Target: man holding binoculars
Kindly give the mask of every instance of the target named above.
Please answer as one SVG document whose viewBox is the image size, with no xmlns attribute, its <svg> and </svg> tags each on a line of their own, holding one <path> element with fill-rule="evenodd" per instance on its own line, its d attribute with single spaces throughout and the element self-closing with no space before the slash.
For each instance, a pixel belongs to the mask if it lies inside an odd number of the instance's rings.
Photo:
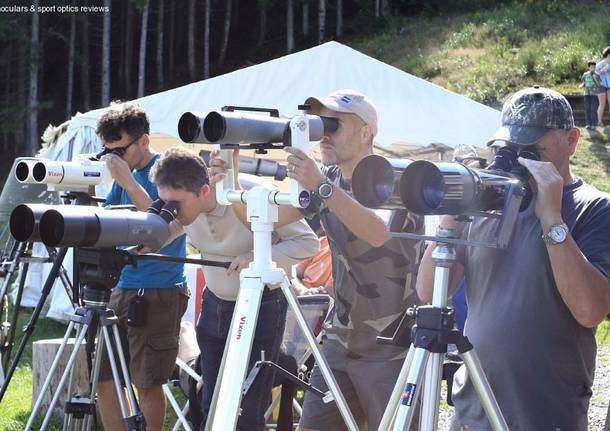
<svg viewBox="0 0 610 431">
<path fill-rule="evenodd" d="M 162 388 L 172 374 L 178 350 L 180 322 L 188 303 L 189 293 L 185 280 L 183 264 L 148 261 L 140 261 L 137 267 L 129 265 L 123 269 L 118 285 L 112 292 L 108 307 L 114 310 L 119 320 L 119 328 L 132 382 L 138 390 L 139 405 L 147 423 L 147 430 L 162 430 L 165 411 L 165 399 Z M 149 144 L 149 122 L 145 110 L 133 104 L 114 104 L 98 121 L 97 132 L 104 143 L 106 153 L 103 157 L 114 180 L 112 188 L 106 199 L 105 205 L 133 204 L 141 211 L 146 211 L 152 201 L 158 198 L 157 188 L 149 179 L 149 173 L 159 154 L 153 152 Z M 99 408 L 106 430 L 124 429 L 107 353 L 102 358 L 98 387 Z M 185 235 L 181 235 L 159 251 L 163 254 L 185 258 L 186 252 Z"/>
<path fill-rule="evenodd" d="M 295 147 L 285 147 L 288 154 L 288 176 L 311 192 L 312 204 L 301 212 L 293 207 L 279 206 L 279 226 L 306 216 L 319 216 L 329 241 L 331 251 L 335 298 L 335 311 L 332 327 L 328 329 L 322 350 L 353 414 L 361 427 L 366 423 L 371 430 L 377 430 L 405 357 L 408 345 L 377 345 L 376 336 L 392 334 L 405 310 L 417 301 L 414 285 L 420 242 L 392 239 L 385 233 L 390 216 L 402 216 L 400 226 L 403 230 L 423 231 L 423 220 L 404 211 L 370 210 L 351 197 L 351 178 L 355 167 L 361 159 L 372 153 L 374 137 L 377 131 L 377 115 L 375 106 L 367 96 L 353 90 L 338 90 L 325 97 L 310 97 L 304 102 L 312 107 L 308 113 L 338 119 L 338 127 L 333 132 L 325 131 L 320 143 L 323 167 L 319 168 L 315 160 Z M 325 403 L 316 396 L 306 392 L 300 430 L 326 430 L 343 429 L 344 425 L 335 403 Z M 319 369 L 315 367 L 309 383 L 326 392 L 326 385 Z M 220 159 L 211 159 L 211 173 L 220 174 L 226 172 L 225 163 Z M 238 212 L 241 208 L 240 220 L 245 223 L 245 206 L 233 205 Z"/>
<path fill-rule="evenodd" d="M 610 197 L 571 175 L 569 162 L 576 149 L 580 134 L 574 123 L 571 106 L 561 94 L 545 88 L 533 87 L 516 92 L 505 102 L 502 113 L 502 126 L 488 143 L 502 142 L 518 151 L 534 148 L 540 156 L 540 161 L 518 158 L 519 163 L 529 170 L 537 191 L 528 208 L 519 213 L 508 247 L 504 249 L 489 249 L 478 247 L 456 247 L 457 261 L 451 270 L 449 290 L 454 288 L 464 275 L 467 287 L 468 315 L 464 332 L 475 347 L 494 394 L 511 430 L 586 430 L 596 351 L 594 329 L 610 310 Z M 491 429 L 467 372 L 463 366 L 456 374 L 453 389 L 455 412 L 452 430 L 482 430 Z M 449 216 L 441 218 L 441 226 L 454 229 L 468 240 L 481 241 L 493 237 L 498 221 L 490 218 L 476 218 L 468 227 Z M 417 290 L 422 301 L 430 301 L 433 289 L 432 243 L 426 251 L 418 273 Z"/>
</svg>

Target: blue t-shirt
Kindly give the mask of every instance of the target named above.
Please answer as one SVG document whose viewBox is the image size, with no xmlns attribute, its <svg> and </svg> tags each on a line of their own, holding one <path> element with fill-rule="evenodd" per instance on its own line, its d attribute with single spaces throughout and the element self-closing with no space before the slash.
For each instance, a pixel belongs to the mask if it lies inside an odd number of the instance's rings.
<svg viewBox="0 0 610 431">
<path fill-rule="evenodd" d="M 118 284 L 118 288 L 169 288 L 185 282 L 184 265 L 180 263 L 171 263 L 152 260 L 139 260 L 136 267 L 128 264 L 123 270 Z M 159 198 L 156 185 L 149 180 L 149 172 L 153 165 L 160 155 L 156 154 L 142 170 L 134 170 L 132 174 L 134 178 L 147 192 L 153 201 Z M 110 191 L 106 197 L 105 205 L 125 205 L 133 203 L 127 191 L 114 182 Z M 158 251 L 161 254 L 182 257 L 186 257 L 186 235 L 182 235 Z"/>
</svg>

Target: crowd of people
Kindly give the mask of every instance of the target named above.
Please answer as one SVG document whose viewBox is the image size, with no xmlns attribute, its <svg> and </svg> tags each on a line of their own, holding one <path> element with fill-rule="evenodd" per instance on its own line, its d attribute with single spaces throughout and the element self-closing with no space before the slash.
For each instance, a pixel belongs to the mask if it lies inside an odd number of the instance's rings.
<svg viewBox="0 0 610 431">
<path fill-rule="evenodd" d="M 478 247 L 457 247 L 457 262 L 451 270 L 450 292 L 462 281 L 469 311 L 463 331 L 474 345 L 493 392 L 511 430 L 586 430 L 596 352 L 595 328 L 610 311 L 610 197 L 573 175 L 569 163 L 581 136 L 566 98 L 551 89 L 532 87 L 513 94 L 503 106 L 501 127 L 488 144 L 511 146 L 514 150 L 535 149 L 541 160 L 518 159 L 529 172 L 536 192 L 529 206 L 518 215 L 508 248 L 491 250 Z M 431 301 L 433 284 L 432 244 L 389 237 L 388 224 L 405 232 L 423 233 L 424 218 L 405 209 L 375 210 L 364 207 L 352 197 L 351 180 L 357 163 L 372 152 L 378 125 L 376 106 L 367 96 L 353 90 L 338 90 L 328 95 L 306 98 L 311 114 L 337 118 L 338 130 L 325 133 L 320 142 L 321 165 L 303 151 L 287 146 L 288 176 L 311 192 L 312 202 L 305 210 L 281 205 L 273 234 L 272 259 L 289 274 L 297 263 L 295 290 L 298 294 L 319 293 L 331 294 L 336 302 L 331 326 L 327 329 L 321 350 L 360 428 L 377 430 L 408 349 L 408 342 L 398 345 L 377 344 L 377 337 L 393 333 L 407 308 Z M 201 431 L 205 428 L 239 289 L 239 273 L 251 263 L 253 241 L 244 204 L 224 205 L 217 200 L 214 184 L 227 176 L 227 163 L 213 156 L 208 167 L 201 158 L 184 149 L 173 148 L 160 155 L 150 147 L 148 118 L 142 108 L 131 104 L 113 106 L 100 118 L 97 131 L 105 147 L 120 151 L 104 157 L 115 182 L 105 204 L 132 204 L 144 211 L 155 198 L 177 202 L 179 229 L 161 253 L 184 257 L 186 235 L 205 259 L 231 262 L 230 268 L 204 267 L 206 280 L 202 308 L 196 331 L 203 381 Z M 116 311 L 133 381 L 138 390 L 139 402 L 150 430 L 162 430 L 165 402 L 160 386 L 170 377 L 178 349 L 180 320 L 190 295 L 182 265 L 153 262 L 125 268 L 109 305 Z M 250 369 L 265 350 L 267 359 L 278 360 L 288 305 L 278 285 L 267 285 L 263 294 L 249 364 Z M 491 428 L 465 367 L 457 372 L 452 388 L 455 407 L 452 430 L 485 430 Z M 264 413 L 268 406 L 275 373 L 268 368 L 258 378 L 241 410 L 237 430 L 264 430 Z M 306 391 L 299 426 L 301 431 L 346 429 L 336 405 Z M 99 408 L 106 429 L 122 429 L 118 400 L 106 365 L 102 367 L 98 389 Z M 476 218 L 469 223 L 444 215 L 439 225 L 460 231 L 463 238 L 484 241 L 494 235 L 498 218 Z M 604 59 L 582 77 L 588 90 L 591 78 L 604 92 L 603 102 L 610 87 L 610 46 L 604 50 Z M 135 328 L 128 322 L 127 313 L 135 297 L 148 303 L 143 323 Z M 247 189 L 267 182 L 235 173 L 234 187 Z M 316 389 L 328 390 L 319 368 L 315 365 L 309 381 Z M 598 125 L 588 116 L 587 126 Z"/>
</svg>

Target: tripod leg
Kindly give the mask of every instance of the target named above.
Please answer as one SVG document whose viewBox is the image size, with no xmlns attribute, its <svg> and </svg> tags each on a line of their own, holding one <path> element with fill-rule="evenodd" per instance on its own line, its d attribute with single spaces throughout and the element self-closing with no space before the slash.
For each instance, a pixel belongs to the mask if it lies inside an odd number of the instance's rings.
<svg viewBox="0 0 610 431">
<path fill-rule="evenodd" d="M 307 324 L 299 306 L 296 298 L 290 287 L 289 280 L 285 277 L 280 287 L 286 298 L 288 305 L 293 312 L 299 326 L 307 341 L 318 366 L 344 420 L 349 429 L 354 431 L 358 430 L 358 426 L 340 389 L 325 358 L 320 351 L 318 343 Z"/>
<path fill-rule="evenodd" d="M 68 380 L 68 383 L 66 393 L 66 402 L 70 402 L 72 397 L 73 384 L 74 372 L 74 368 L 71 368 Z M 69 430 L 71 425 L 72 418 L 72 414 L 64 414 L 64 426 L 63 430 Z M 78 339 L 82 330 L 81 325 L 76 324 L 76 338 Z M 80 348 L 80 346 L 75 345 L 74 347 L 75 349 Z"/>
<path fill-rule="evenodd" d="M 6 392 L 9 383 L 17 367 L 18 362 L 35 328 L 35 324 L 39 316 L 54 283 L 56 275 L 68 249 L 64 247 L 60 249 L 42 289 L 40 298 L 38 303 L 32 314 L 32 315 L 25 330 L 19 346 L 3 382 L 2 387 L 0 390 L 0 401 L 2 400 Z"/>
<path fill-rule="evenodd" d="M 65 348 L 67 344 L 69 336 L 74 328 L 75 323 L 71 321 L 66 332 L 66 334 L 60 346 L 43 385 L 26 426 L 26 431 L 30 429 L 33 423 L 33 421 L 39 409 L 45 394 Z M 45 429 L 52 414 L 53 409 L 61 393 L 61 390 L 69 372 L 76 358 L 80 344 L 84 338 L 85 332 L 83 331 L 75 341 L 74 349 L 70 356 L 65 369 L 44 419 L 44 421 L 40 429 Z M 82 328 L 86 330 L 87 325 L 85 323 Z"/>
<path fill-rule="evenodd" d="M 99 373 L 101 366 L 101 360 L 103 355 L 104 347 L 104 337 L 97 336 L 97 343 L 94 355 L 94 359 L 93 368 L 91 371 L 91 391 L 90 393 L 91 399 L 95 399 L 97 392 L 97 385 L 99 377 Z M 92 416 L 88 415 L 85 421 L 83 429 L 90 430 L 91 426 Z"/>
<path fill-rule="evenodd" d="M 412 365 L 409 370 L 406 384 L 396 416 L 394 424 L 393 431 L 405 431 L 409 429 L 415 412 L 416 402 L 421 391 L 421 385 L 425 372 L 430 352 L 422 348 L 415 348 L 413 356 Z"/>
<path fill-rule="evenodd" d="M 246 277 L 243 270 L 240 289 L 234 310 L 226 346 L 224 352 L 224 360 L 219 372 L 215 390 L 214 398 L 206 426 L 206 430 L 219 431 L 231 430 L 235 429 L 239 412 L 243 386 L 249 361 L 264 285 L 260 277 Z"/>
<path fill-rule="evenodd" d="M 430 353 L 426 368 L 425 380 L 422 401 L 422 410 L 420 430 L 429 431 L 435 431 L 438 423 L 438 413 L 440 397 L 440 392 L 442 377 L 442 370 L 444 353 Z"/>
<path fill-rule="evenodd" d="M 120 376 L 119 376 L 116 362 L 114 356 L 114 350 L 110 341 L 110 337 L 106 326 L 100 326 L 104 339 L 112 372 L 114 382 L 122 417 L 126 418 L 130 416 L 124 399 Z M 121 364 L 121 366 L 125 365 L 125 361 L 123 357 L 123 351 L 122 351 L 120 338 L 115 338 Z M 134 401 L 130 397 L 129 402 L 133 405 Z M 127 387 L 127 383 L 125 380 L 125 384 Z M 132 397 L 133 393 L 131 393 Z M 118 329 L 117 334 L 118 336 Z"/>
<path fill-rule="evenodd" d="M 388 405 L 381 420 L 378 430 L 380 431 L 389 430 L 398 408 L 402 395 L 404 391 L 409 371 L 412 364 L 415 352 L 415 347 L 411 345 L 397 379 L 396 384 L 388 401 Z"/>
<path fill-rule="evenodd" d="M 479 359 L 474 350 L 470 350 L 460 354 L 467 368 L 470 377 L 491 425 L 494 431 L 508 431 L 508 427 L 502 414 L 486 377 L 482 369 Z"/>
</svg>

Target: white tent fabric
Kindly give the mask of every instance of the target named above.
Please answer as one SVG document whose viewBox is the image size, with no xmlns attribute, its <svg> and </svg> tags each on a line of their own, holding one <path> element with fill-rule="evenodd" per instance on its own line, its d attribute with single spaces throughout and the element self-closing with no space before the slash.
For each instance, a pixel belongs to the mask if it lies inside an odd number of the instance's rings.
<svg viewBox="0 0 610 431">
<path fill-rule="evenodd" d="M 137 103 L 146 109 L 151 122 L 151 133 L 160 133 L 178 138 L 177 127 L 179 118 L 184 112 L 220 110 L 225 105 L 277 108 L 281 115 L 293 115 L 299 106 L 308 96 L 324 96 L 337 89 L 351 88 L 369 96 L 376 104 L 379 121 L 376 143 L 385 146 L 398 142 L 405 142 L 424 146 L 433 143 L 440 143 L 453 147 L 464 144 L 481 147 L 500 125 L 500 112 L 416 77 L 336 42 L 329 43 L 213 78 L 138 99 Z M 53 146 L 43 152 L 42 157 L 67 161 L 72 155 L 95 152 L 102 145 L 95 133 L 96 121 L 108 108 L 104 108 L 78 114 L 72 118 L 68 129 Z M 56 285 L 49 315 L 60 319 L 71 313 L 72 309 L 62 286 Z M 29 270 L 33 273 L 27 282 L 28 290 L 40 288 L 45 280 L 40 270 Z M 97 189 L 98 195 L 105 195 L 104 190 Z"/>
<path fill-rule="evenodd" d="M 442 143 L 452 147 L 463 144 L 481 147 L 500 125 L 500 112 L 416 77 L 336 42 L 329 42 L 316 47 L 206 80 L 141 98 L 136 100 L 148 112 L 151 122 L 151 131 L 177 137 L 178 118 L 186 111 L 205 111 L 218 110 L 225 105 L 277 108 L 281 115 L 293 115 L 297 110 L 297 106 L 310 96 L 324 96 L 337 89 L 352 88 L 369 96 L 378 108 L 379 131 L 375 141 L 383 146 L 398 142 L 406 142 L 423 146 L 432 143 Z M 106 109 L 99 109 L 75 116 L 69 129 L 93 126 Z"/>
</svg>

